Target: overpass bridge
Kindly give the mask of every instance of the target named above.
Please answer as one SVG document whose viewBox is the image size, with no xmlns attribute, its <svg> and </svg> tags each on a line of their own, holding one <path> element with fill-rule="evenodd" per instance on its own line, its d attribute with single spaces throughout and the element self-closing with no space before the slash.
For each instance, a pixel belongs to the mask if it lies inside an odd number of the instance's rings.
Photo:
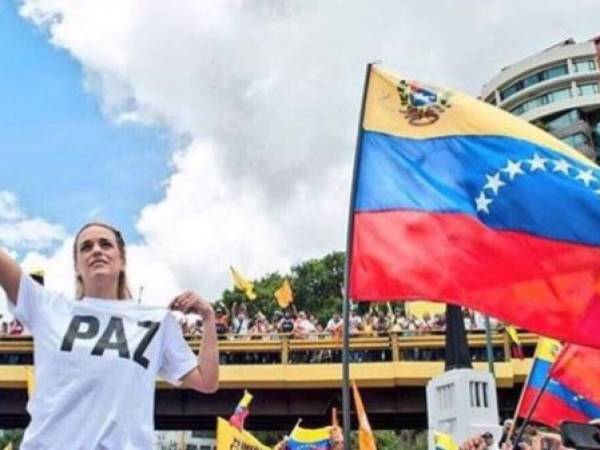
<svg viewBox="0 0 600 450">
<path fill-rule="evenodd" d="M 319 352 L 340 351 L 341 342 L 328 338 L 313 340 L 298 340 L 283 336 L 266 339 L 230 339 L 219 341 L 220 350 L 234 361 L 245 355 L 270 355 L 270 363 L 222 364 L 220 389 L 216 394 L 206 395 L 173 387 L 157 379 L 155 422 L 158 429 L 181 429 L 214 430 L 216 416 L 228 417 L 241 397 L 244 389 L 250 390 L 254 395 L 247 427 L 254 430 L 267 429 L 290 430 L 300 416 L 306 426 L 319 426 L 329 421 L 331 407 L 341 408 L 341 364 L 328 362 L 296 363 L 296 356 Z M 441 359 L 445 341 L 444 335 L 403 336 L 392 333 L 381 337 L 363 336 L 351 338 L 351 350 L 357 354 L 369 354 L 377 356 L 384 360 L 351 363 L 350 375 L 359 385 L 372 427 L 376 429 L 427 428 L 425 386 L 430 379 L 444 370 L 444 363 Z M 28 373 L 31 369 L 32 343 L 31 338 L 0 339 L 0 428 L 25 427 L 29 420 L 26 412 Z M 510 357 L 508 338 L 503 333 L 495 333 L 492 340 L 496 359 L 494 365 L 497 383 L 500 413 L 503 418 L 512 414 L 531 363 L 530 359 L 519 360 Z M 481 334 L 468 334 L 469 343 L 476 356 L 481 356 L 485 346 L 485 336 Z M 520 337 L 529 354 L 538 339 L 535 335 L 522 333 Z M 406 359 L 415 356 L 415 349 L 427 353 L 428 361 Z M 488 370 L 487 362 L 475 362 L 476 370 Z M 191 348 L 199 348 L 199 339 L 190 338 Z"/>
</svg>

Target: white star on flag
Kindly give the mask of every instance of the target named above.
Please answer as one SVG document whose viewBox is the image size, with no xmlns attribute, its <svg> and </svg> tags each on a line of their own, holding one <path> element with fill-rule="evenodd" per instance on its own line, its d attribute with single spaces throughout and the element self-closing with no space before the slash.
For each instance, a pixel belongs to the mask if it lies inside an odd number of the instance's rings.
<svg viewBox="0 0 600 450">
<path fill-rule="evenodd" d="M 549 160 L 541 157 L 536 153 L 533 157 L 532 159 L 526 161 L 531 165 L 530 170 L 533 171 L 537 170 L 541 170 L 545 171 L 546 170 L 545 163 Z"/>
<path fill-rule="evenodd" d="M 562 172 L 566 175 L 568 175 L 568 170 L 571 166 L 566 160 L 562 159 L 559 160 L 554 162 L 555 165 L 553 171 L 556 172 Z"/>
<path fill-rule="evenodd" d="M 476 207 L 477 211 L 484 211 L 484 212 L 489 214 L 488 206 L 493 200 L 486 197 L 483 191 L 482 191 L 479 196 L 476 200 Z"/>
<path fill-rule="evenodd" d="M 590 187 L 589 186 L 592 181 L 596 181 L 596 178 L 595 178 L 591 169 L 584 171 L 579 169 L 579 173 L 576 177 L 576 179 L 582 181 L 585 185 L 586 187 Z"/>
<path fill-rule="evenodd" d="M 500 178 L 500 174 L 498 171 L 495 175 L 491 176 L 486 174 L 486 176 L 487 182 L 483 189 L 487 188 L 491 189 L 495 195 L 497 194 L 499 189 L 501 186 L 505 186 L 505 184 Z"/>
<path fill-rule="evenodd" d="M 500 169 L 508 174 L 511 181 L 514 179 L 517 174 L 524 174 L 524 172 L 521 167 L 522 162 L 520 161 L 514 162 L 511 160 L 509 160 L 506 167 L 502 169 Z"/>
</svg>

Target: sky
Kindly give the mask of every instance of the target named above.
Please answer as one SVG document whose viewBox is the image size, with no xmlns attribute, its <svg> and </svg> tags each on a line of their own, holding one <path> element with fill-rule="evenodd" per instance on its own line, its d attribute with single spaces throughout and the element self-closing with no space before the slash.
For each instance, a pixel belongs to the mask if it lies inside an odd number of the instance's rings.
<svg viewBox="0 0 600 450">
<path fill-rule="evenodd" d="M 482 86 L 508 65 L 570 37 L 582 42 L 600 34 L 600 3 L 596 0 L 485 0 L 377 0 L 176 0 L 169 2 L 153 0 L 0 0 L 0 244 L 27 269 L 44 267 L 49 288 L 73 294 L 72 238 L 82 224 L 95 219 L 113 224 L 124 232 L 128 245 L 128 263 L 133 293 L 143 287 L 143 303 L 165 304 L 180 291 L 189 288 L 212 300 L 230 285 L 230 264 L 252 279 L 276 270 L 287 274 L 291 265 L 344 247 L 356 131 L 366 62 L 381 61 L 382 66 L 405 76 L 479 95 Z"/>
</svg>

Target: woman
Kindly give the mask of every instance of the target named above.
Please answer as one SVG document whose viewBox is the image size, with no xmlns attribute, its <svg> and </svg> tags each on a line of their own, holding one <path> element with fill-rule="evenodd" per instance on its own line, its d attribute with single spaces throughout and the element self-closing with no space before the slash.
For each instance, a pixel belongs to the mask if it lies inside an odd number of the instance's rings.
<svg viewBox="0 0 600 450">
<path fill-rule="evenodd" d="M 75 237 L 73 252 L 77 294 L 75 299 L 46 290 L 26 275 L 8 255 L 0 250 L 0 283 L 14 307 L 14 315 L 30 329 L 34 337 L 36 390 L 27 407 L 31 419 L 20 449 L 86 449 L 152 449 L 155 380 L 157 375 L 175 385 L 207 393 L 216 391 L 218 384 L 218 352 L 216 342 L 214 311 L 209 303 L 189 291 L 179 295 L 170 303 L 170 309 L 199 314 L 205 324 L 200 355 L 197 359 L 186 343 L 176 319 L 168 310 L 138 305 L 131 297 L 127 285 L 125 244 L 120 233 L 109 225 L 94 223 L 84 226 Z"/>
</svg>

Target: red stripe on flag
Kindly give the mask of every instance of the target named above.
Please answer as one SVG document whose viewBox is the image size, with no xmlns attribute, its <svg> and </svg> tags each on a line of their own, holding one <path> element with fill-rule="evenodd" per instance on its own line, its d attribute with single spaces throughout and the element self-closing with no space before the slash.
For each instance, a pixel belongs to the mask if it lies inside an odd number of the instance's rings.
<svg viewBox="0 0 600 450">
<path fill-rule="evenodd" d="M 596 404 L 600 406 L 600 350 L 594 348 L 584 347 L 573 344 L 568 344 L 564 348 L 560 359 L 552 369 L 552 377 L 564 385 Z"/>
<path fill-rule="evenodd" d="M 350 297 L 355 300 L 428 299 L 460 304 L 545 335 L 595 346 L 600 342 L 600 321 L 589 319 L 600 317 L 600 301 L 596 301 L 595 287 L 600 273 L 600 248 L 541 238 L 520 232 L 506 231 L 488 228 L 473 217 L 457 213 L 431 213 L 415 211 L 387 211 L 380 212 L 357 213 L 355 217 L 350 280 Z"/>
</svg>

